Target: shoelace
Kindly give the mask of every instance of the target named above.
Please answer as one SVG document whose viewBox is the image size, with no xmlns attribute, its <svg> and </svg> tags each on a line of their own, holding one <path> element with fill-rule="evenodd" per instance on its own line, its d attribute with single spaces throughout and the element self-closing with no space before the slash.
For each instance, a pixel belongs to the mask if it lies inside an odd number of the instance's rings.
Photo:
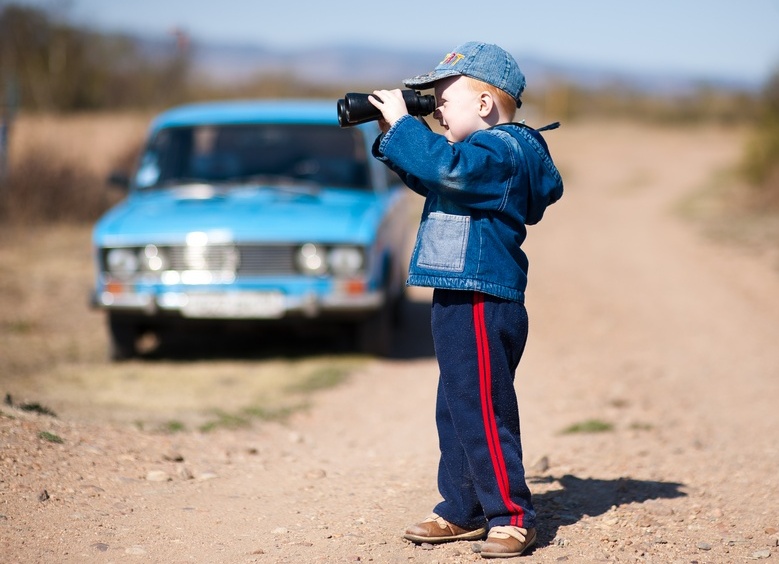
<svg viewBox="0 0 779 564">
<path fill-rule="evenodd" d="M 526 542 L 527 529 L 511 526 L 495 526 L 490 529 L 489 533 L 489 537 L 495 537 L 501 539 L 512 537 L 522 543 Z"/>
</svg>

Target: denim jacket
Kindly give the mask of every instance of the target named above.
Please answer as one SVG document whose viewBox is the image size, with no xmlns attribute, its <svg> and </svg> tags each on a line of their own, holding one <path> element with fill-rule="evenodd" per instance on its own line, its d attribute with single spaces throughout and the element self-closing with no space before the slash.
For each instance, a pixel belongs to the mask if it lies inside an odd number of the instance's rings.
<svg viewBox="0 0 779 564">
<path fill-rule="evenodd" d="M 563 194 L 562 179 L 552 160 L 545 142 L 538 131 L 520 124 L 505 124 L 474 132 L 461 142 L 449 143 L 444 137 L 429 130 L 424 124 L 410 116 L 404 116 L 374 142 L 373 155 L 399 174 L 408 187 L 426 198 L 409 269 L 408 285 L 478 291 L 513 301 L 523 302 L 527 282 L 528 260 L 521 246 L 526 237 L 526 226 L 540 221 L 547 206 L 558 200 Z"/>
</svg>

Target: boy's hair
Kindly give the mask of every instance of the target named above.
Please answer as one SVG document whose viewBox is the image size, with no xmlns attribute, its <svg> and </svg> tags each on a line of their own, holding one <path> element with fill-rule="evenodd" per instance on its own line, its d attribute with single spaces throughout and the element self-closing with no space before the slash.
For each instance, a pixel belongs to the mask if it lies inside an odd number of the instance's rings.
<svg viewBox="0 0 779 564">
<path fill-rule="evenodd" d="M 483 81 L 469 77 L 464 76 L 470 89 L 475 92 L 487 91 L 491 94 L 501 114 L 507 115 L 510 120 L 513 120 L 518 108 L 515 98 L 503 90 Z"/>
</svg>

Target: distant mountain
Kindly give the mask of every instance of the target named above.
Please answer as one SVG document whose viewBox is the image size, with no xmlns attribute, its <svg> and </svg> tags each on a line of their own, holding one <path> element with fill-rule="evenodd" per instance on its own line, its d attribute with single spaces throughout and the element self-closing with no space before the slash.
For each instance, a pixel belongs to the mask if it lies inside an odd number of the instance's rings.
<svg viewBox="0 0 779 564">
<path fill-rule="evenodd" d="M 295 50 L 283 50 L 260 45 L 195 42 L 191 47 L 194 69 L 199 74 L 217 82 L 244 82 L 263 74 L 287 74 L 300 80 L 317 84 L 351 87 L 398 87 L 403 79 L 429 71 L 443 57 L 439 51 L 380 48 L 354 44 L 329 45 Z M 596 88 L 611 85 L 662 95 L 684 93 L 702 85 L 725 90 L 754 92 L 761 88 L 759 84 L 735 81 L 721 77 L 693 76 L 677 73 L 661 73 L 633 72 L 556 62 L 517 56 L 518 60 L 531 88 L 543 88 L 553 81 L 564 81 L 586 88 Z M 155 52 L 164 46 L 160 40 L 145 39 L 145 47 Z"/>
</svg>

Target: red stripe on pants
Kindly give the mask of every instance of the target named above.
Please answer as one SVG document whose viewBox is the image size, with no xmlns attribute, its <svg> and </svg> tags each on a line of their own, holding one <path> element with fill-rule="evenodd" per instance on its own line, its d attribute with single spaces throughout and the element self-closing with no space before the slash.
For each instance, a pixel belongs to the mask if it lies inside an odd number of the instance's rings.
<svg viewBox="0 0 779 564">
<path fill-rule="evenodd" d="M 501 497 L 508 511 L 513 514 L 510 525 L 520 526 L 522 522 L 523 509 L 511 500 L 508 475 L 502 450 L 492 400 L 492 376 L 490 362 L 490 350 L 484 315 L 484 301 L 482 293 L 474 292 L 474 300 L 473 313 L 478 359 L 480 390 L 480 396 L 482 408 L 483 422 L 493 468 Z"/>
</svg>

